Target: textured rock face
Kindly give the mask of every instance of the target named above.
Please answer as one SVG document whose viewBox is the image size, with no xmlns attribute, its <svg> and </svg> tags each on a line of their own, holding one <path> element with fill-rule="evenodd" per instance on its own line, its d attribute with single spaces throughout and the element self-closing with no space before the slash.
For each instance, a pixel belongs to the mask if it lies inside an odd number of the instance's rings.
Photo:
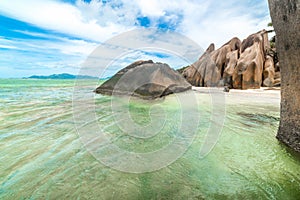
<svg viewBox="0 0 300 200">
<path fill-rule="evenodd" d="M 267 55 L 266 58 L 264 65 L 264 69 L 263 76 L 264 77 L 263 86 L 268 87 L 273 87 L 275 82 L 275 70 L 273 58 L 271 56 Z"/>
<path fill-rule="evenodd" d="M 211 63 L 209 58 L 209 54 L 213 51 L 215 50 L 215 48 L 214 44 L 210 44 L 210 45 L 205 52 L 200 58 L 198 58 L 200 59 L 190 66 L 186 67 L 182 72 L 182 74 L 187 81 L 191 84 L 195 86 L 205 86 L 204 80 L 206 71 L 206 66 L 209 66 Z"/>
<path fill-rule="evenodd" d="M 281 68 L 281 110 L 280 125 L 277 136 L 278 139 L 298 152 L 300 152 L 300 55 L 300 33 L 299 29 L 300 25 L 300 1 L 298 0 L 281 1 L 277 0 L 269 0 L 269 5 L 271 16 L 277 39 L 276 42 L 276 46 L 279 56 Z"/>
<path fill-rule="evenodd" d="M 243 41 L 241 49 L 241 54 L 236 67 L 234 71 L 233 78 L 233 87 L 236 88 L 243 89 L 256 88 L 260 88 L 262 81 L 262 76 L 263 68 L 265 60 L 265 31 L 262 31 L 255 34 L 251 35 Z"/>
<path fill-rule="evenodd" d="M 191 85 L 176 71 L 170 68 L 167 64 L 159 63 L 155 63 L 151 60 L 147 61 L 138 61 L 132 64 L 121 70 L 117 73 L 111 78 L 105 82 L 94 91 L 94 92 L 109 95 L 125 95 L 136 96 L 145 99 L 152 99 L 162 97 L 172 93 L 176 93 L 185 91 L 191 89 Z"/>
<path fill-rule="evenodd" d="M 281 78 L 280 71 L 277 71 L 276 73 L 275 71 L 274 82 L 274 86 L 276 87 L 277 85 L 277 87 L 281 85 Z M 275 70 L 276 71 L 276 67 Z"/>
<path fill-rule="evenodd" d="M 227 60 L 227 55 L 232 53 L 232 51 L 235 51 L 239 49 L 241 45 L 241 41 L 237 38 L 234 38 L 220 48 L 218 50 L 214 51 L 210 54 L 211 58 L 215 63 L 217 68 L 218 75 L 221 75 L 222 78 L 223 74 L 223 73 L 225 69 Z"/>
<path fill-rule="evenodd" d="M 230 88 L 243 89 L 258 88 L 262 86 L 272 87 L 275 83 L 274 76 L 275 72 L 274 65 L 274 59 L 271 59 L 276 56 L 276 52 L 271 49 L 268 39 L 268 35 L 267 31 L 263 30 L 251 35 L 242 42 L 238 38 L 234 38 L 215 51 L 213 43 L 206 51 L 195 63 L 188 67 L 181 70 L 182 74 L 186 78 L 188 82 L 195 86 L 226 86 Z M 280 78 L 279 78 L 276 85 L 280 85 Z"/>
<path fill-rule="evenodd" d="M 238 38 L 234 38 L 220 48 L 214 51 L 214 46 L 215 45 L 211 44 L 204 54 L 200 57 L 198 61 L 197 61 L 189 67 L 184 70 L 182 74 L 192 85 L 197 86 L 217 86 L 224 85 L 222 78 L 224 71 L 226 67 L 226 63 L 228 62 L 227 58 L 227 54 L 239 49 L 241 44 L 240 40 Z"/>
<path fill-rule="evenodd" d="M 227 53 L 226 58 L 226 69 L 225 67 L 223 77 L 224 81 L 224 85 L 228 87 L 232 88 L 233 82 L 232 78 L 233 76 L 234 71 L 238 61 L 239 54 L 239 50 L 237 50 Z"/>
</svg>

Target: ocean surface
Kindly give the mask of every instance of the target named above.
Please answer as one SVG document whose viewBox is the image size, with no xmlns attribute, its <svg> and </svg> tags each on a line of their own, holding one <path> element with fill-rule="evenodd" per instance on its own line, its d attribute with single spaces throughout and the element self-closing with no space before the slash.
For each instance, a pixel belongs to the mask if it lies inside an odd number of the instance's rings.
<svg viewBox="0 0 300 200">
<path fill-rule="evenodd" d="M 219 121 L 214 121 L 213 114 L 216 106 L 210 93 L 194 92 L 197 105 L 183 106 L 185 99 L 178 100 L 177 95 L 171 95 L 163 99 L 154 101 L 144 101 L 136 99 L 124 100 L 120 97 L 111 97 L 93 94 L 95 83 L 91 80 L 79 80 L 82 97 L 92 95 L 94 104 L 90 105 L 94 112 L 95 120 L 91 122 L 87 108 L 91 102 L 73 102 L 74 92 L 74 80 L 0 79 L 0 199 L 300 199 L 300 158 L 278 142 L 275 137 L 279 122 L 279 99 L 272 97 L 260 97 L 260 95 L 224 94 L 224 116 L 217 112 Z M 194 133 L 189 147 L 173 162 L 166 162 L 170 157 L 158 156 L 150 165 L 134 168 L 138 163 L 131 162 L 126 165 L 118 165 L 122 155 L 114 158 L 104 157 L 111 154 L 107 151 L 95 152 L 90 151 L 91 144 L 101 144 L 101 138 L 87 144 L 86 135 L 97 136 L 97 129 L 89 123 L 97 123 L 98 129 L 110 138 L 109 145 L 113 144 L 127 152 L 150 153 L 169 145 L 181 134 L 182 126 Z M 219 134 L 206 144 L 209 132 L 214 126 L 221 127 Z M 141 135 L 137 138 L 138 131 L 130 129 L 132 123 L 144 128 L 145 133 L 154 135 Z M 211 143 L 215 144 L 205 157 L 199 156 L 202 147 Z M 138 171 L 143 167 L 148 171 L 142 173 Z"/>
</svg>

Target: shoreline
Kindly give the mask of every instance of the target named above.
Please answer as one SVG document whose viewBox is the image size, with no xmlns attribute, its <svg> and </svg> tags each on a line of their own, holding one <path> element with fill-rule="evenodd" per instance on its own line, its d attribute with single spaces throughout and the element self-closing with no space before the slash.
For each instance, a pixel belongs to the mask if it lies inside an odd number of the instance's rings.
<svg viewBox="0 0 300 200">
<path fill-rule="evenodd" d="M 262 87 L 258 89 L 248 89 L 244 90 L 240 89 L 230 89 L 229 92 L 224 92 L 224 87 L 198 87 L 192 86 L 192 90 L 195 91 L 203 93 L 207 93 L 222 92 L 229 94 L 273 94 L 274 96 L 279 95 L 281 90 L 279 86 L 278 88 L 272 87 L 273 88 L 266 87 Z"/>
<path fill-rule="evenodd" d="M 194 87 L 193 85 L 192 90 L 200 94 L 224 94 L 225 97 L 227 102 L 236 103 L 240 102 L 241 100 L 250 101 L 255 103 L 256 102 L 269 104 L 270 103 L 279 105 L 281 100 L 281 92 L 280 88 L 274 88 L 262 87 L 259 89 L 249 89 L 245 90 L 237 89 L 232 89 L 231 88 L 229 92 L 223 92 L 224 88 L 222 87 Z"/>
</svg>

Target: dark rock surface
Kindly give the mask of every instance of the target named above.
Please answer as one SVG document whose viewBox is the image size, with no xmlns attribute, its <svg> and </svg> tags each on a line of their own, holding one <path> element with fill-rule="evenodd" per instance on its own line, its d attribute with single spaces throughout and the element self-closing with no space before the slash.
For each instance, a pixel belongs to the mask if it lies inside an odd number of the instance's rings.
<svg viewBox="0 0 300 200">
<path fill-rule="evenodd" d="M 278 54 L 278 59 L 280 60 L 281 70 L 280 68 L 281 76 L 281 101 L 280 126 L 278 131 L 277 138 L 285 144 L 300 153 L 300 55 L 300 17 L 300 1 L 298 0 L 281 1 L 275 0 L 269 0 L 269 6 L 272 20 L 276 35 L 276 47 Z M 279 75 L 275 73 L 275 77 Z"/>
<path fill-rule="evenodd" d="M 178 72 L 171 68 L 167 64 L 159 63 L 155 63 L 151 60 L 146 61 L 139 61 L 135 62 L 119 71 L 115 75 L 98 87 L 94 92 L 107 95 L 123 95 L 136 96 L 145 99 L 153 99 L 165 96 L 169 94 L 181 92 L 191 89 L 191 86 Z"/>
</svg>

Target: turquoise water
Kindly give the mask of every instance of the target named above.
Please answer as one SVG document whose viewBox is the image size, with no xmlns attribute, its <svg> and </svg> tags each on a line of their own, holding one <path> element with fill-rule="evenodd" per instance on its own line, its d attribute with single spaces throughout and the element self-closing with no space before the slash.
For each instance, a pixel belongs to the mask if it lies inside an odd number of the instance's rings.
<svg viewBox="0 0 300 200">
<path fill-rule="evenodd" d="M 206 94 L 196 93 L 198 108 L 190 112 L 190 116 L 200 114 L 199 126 L 194 130 L 197 134 L 188 150 L 178 160 L 159 170 L 145 173 L 126 173 L 111 168 L 100 162 L 86 150 L 77 132 L 73 116 L 73 107 L 72 100 L 74 81 L 70 80 L 44 80 L 0 79 L 0 199 L 181 199 L 299 199 L 300 193 L 300 159 L 277 141 L 275 137 L 279 121 L 279 101 L 273 97 L 267 98 L 251 95 L 242 96 L 226 94 L 226 115 L 222 131 L 213 150 L 204 158 L 199 158 L 199 150 L 205 140 L 207 132 L 211 124 L 211 112 L 212 107 L 210 95 Z M 166 98 L 155 103 L 131 99 L 128 106 L 131 118 L 136 124 L 145 125 L 151 122 L 149 111 L 159 115 L 161 109 L 165 120 L 165 124 L 158 134 L 150 138 L 142 139 L 137 139 L 122 132 L 111 112 L 111 97 L 96 95 L 95 100 L 95 110 L 97 122 L 102 130 L 112 138 L 112 142 L 121 148 L 129 151 L 145 153 L 152 152 L 169 144 L 178 132 L 181 110 L 175 96 L 171 95 Z M 89 86 L 89 81 L 81 81 L 86 85 L 85 92 L 90 93 L 94 88 Z M 194 126 L 195 121 L 189 121 L 184 125 L 190 128 Z M 122 98 L 115 97 L 119 103 L 122 107 Z M 159 104 L 159 107 L 153 109 L 153 104 Z M 84 109 L 81 115 L 85 115 Z"/>
</svg>

